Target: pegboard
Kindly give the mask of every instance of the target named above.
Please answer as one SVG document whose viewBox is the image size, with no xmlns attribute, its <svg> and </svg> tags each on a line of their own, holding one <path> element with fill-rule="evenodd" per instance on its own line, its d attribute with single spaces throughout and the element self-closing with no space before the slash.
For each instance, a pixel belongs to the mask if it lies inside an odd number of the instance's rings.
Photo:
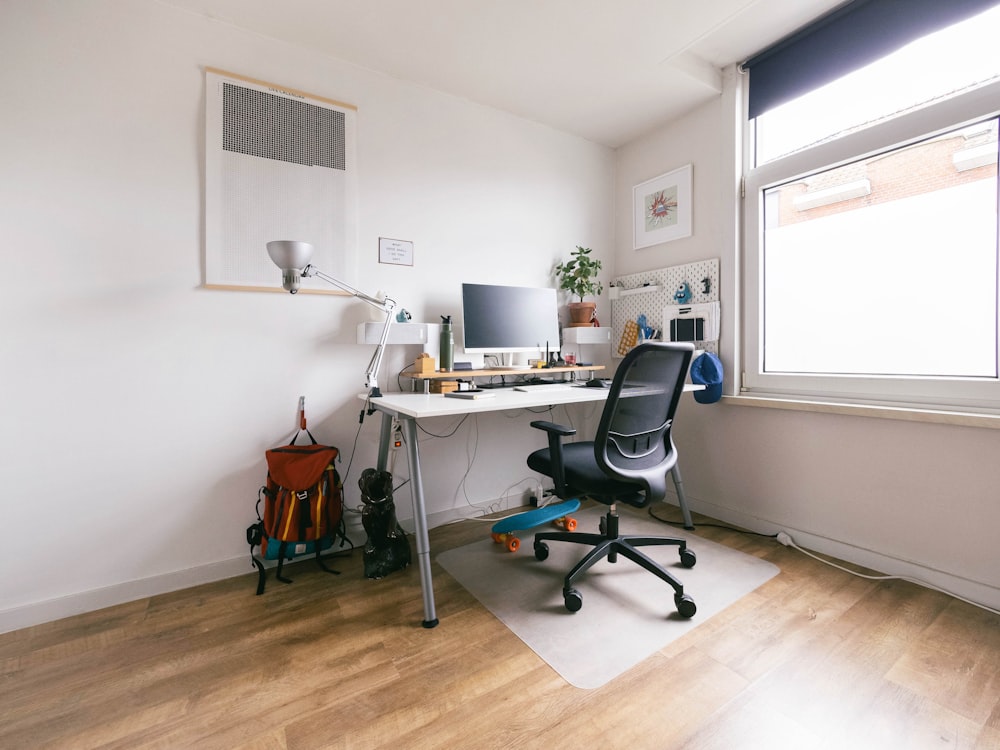
<svg viewBox="0 0 1000 750">
<path fill-rule="evenodd" d="M 641 314 L 646 316 L 647 325 L 660 330 L 660 339 L 670 341 L 669 332 L 664 333 L 663 311 L 666 306 L 679 304 L 673 295 L 685 281 L 691 290 L 691 297 L 686 304 L 713 302 L 719 301 L 719 258 L 616 277 L 614 284 L 620 289 L 618 299 L 611 300 L 612 314 L 612 355 L 618 359 L 625 355 L 619 352 L 619 345 L 627 328 L 632 335 L 636 327 L 634 323 Z M 718 353 L 718 341 L 694 342 L 697 348 Z M 659 287 L 648 291 L 637 291 L 648 287 Z M 707 278 L 707 293 L 704 282 Z"/>
</svg>

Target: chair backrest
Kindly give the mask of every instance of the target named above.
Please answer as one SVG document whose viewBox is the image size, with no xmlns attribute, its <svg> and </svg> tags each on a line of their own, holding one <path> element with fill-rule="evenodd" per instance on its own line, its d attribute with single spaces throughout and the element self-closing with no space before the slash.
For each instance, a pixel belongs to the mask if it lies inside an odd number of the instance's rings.
<svg viewBox="0 0 1000 750">
<path fill-rule="evenodd" d="M 642 484 L 646 491 L 646 502 L 662 500 L 666 492 L 666 477 L 677 461 L 677 454 L 671 436 L 671 428 L 694 350 L 691 343 L 666 343 L 650 342 L 639 345 L 628 352 L 616 371 L 594 441 L 596 462 L 610 476 Z"/>
</svg>

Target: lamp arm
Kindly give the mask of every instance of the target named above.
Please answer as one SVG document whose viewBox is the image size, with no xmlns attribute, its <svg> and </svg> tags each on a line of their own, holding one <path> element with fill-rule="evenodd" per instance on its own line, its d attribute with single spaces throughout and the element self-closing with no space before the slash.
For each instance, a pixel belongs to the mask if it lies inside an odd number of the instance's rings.
<svg viewBox="0 0 1000 750">
<path fill-rule="evenodd" d="M 366 387 L 370 389 L 370 397 L 379 397 L 382 395 L 379 389 L 377 378 L 383 356 L 390 327 L 393 321 L 393 316 L 390 308 L 387 314 L 380 337 L 380 340 L 374 351 L 366 372 Z M 390 299 L 386 302 L 392 302 Z"/>
<path fill-rule="evenodd" d="M 381 397 L 377 379 L 383 356 L 389 330 L 394 318 L 393 313 L 397 303 L 392 298 L 379 299 L 366 294 L 318 269 L 310 264 L 303 268 L 301 273 L 303 277 L 314 276 L 385 312 L 386 318 L 381 332 L 380 339 L 366 370 L 366 388 L 370 389 L 369 397 Z"/>
<path fill-rule="evenodd" d="M 373 306 L 390 314 L 395 309 L 396 303 L 394 300 L 387 298 L 383 300 L 371 296 L 337 279 L 309 264 L 303 269 L 301 273 L 303 277 L 309 277 L 314 276 L 343 290 Z"/>
</svg>

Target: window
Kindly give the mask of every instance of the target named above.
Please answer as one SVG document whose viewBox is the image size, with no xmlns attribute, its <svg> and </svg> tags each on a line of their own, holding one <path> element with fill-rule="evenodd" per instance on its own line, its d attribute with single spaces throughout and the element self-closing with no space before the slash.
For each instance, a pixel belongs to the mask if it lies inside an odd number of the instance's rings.
<svg viewBox="0 0 1000 750">
<path fill-rule="evenodd" d="M 770 106 L 748 122 L 753 163 L 746 170 L 746 291 L 744 392 L 854 402 L 925 406 L 1000 413 L 1000 340 L 998 336 L 997 160 L 1000 105 L 1000 61 L 991 43 L 1000 29 L 1000 7 L 918 39 L 872 63 L 788 101 Z M 750 61 L 750 92 L 756 74 Z"/>
</svg>

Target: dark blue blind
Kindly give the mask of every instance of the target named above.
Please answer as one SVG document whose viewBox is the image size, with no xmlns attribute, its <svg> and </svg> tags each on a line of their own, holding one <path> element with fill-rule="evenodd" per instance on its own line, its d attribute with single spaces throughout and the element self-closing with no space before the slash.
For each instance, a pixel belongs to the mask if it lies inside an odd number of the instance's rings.
<svg viewBox="0 0 1000 750">
<path fill-rule="evenodd" d="M 795 98 L 879 59 L 923 36 L 973 16 L 1000 4 L 1000 0 L 852 0 L 747 60 L 742 67 L 749 70 L 749 117 L 753 118 L 780 104 Z M 930 60 L 927 65 L 948 65 L 948 60 Z"/>
</svg>

